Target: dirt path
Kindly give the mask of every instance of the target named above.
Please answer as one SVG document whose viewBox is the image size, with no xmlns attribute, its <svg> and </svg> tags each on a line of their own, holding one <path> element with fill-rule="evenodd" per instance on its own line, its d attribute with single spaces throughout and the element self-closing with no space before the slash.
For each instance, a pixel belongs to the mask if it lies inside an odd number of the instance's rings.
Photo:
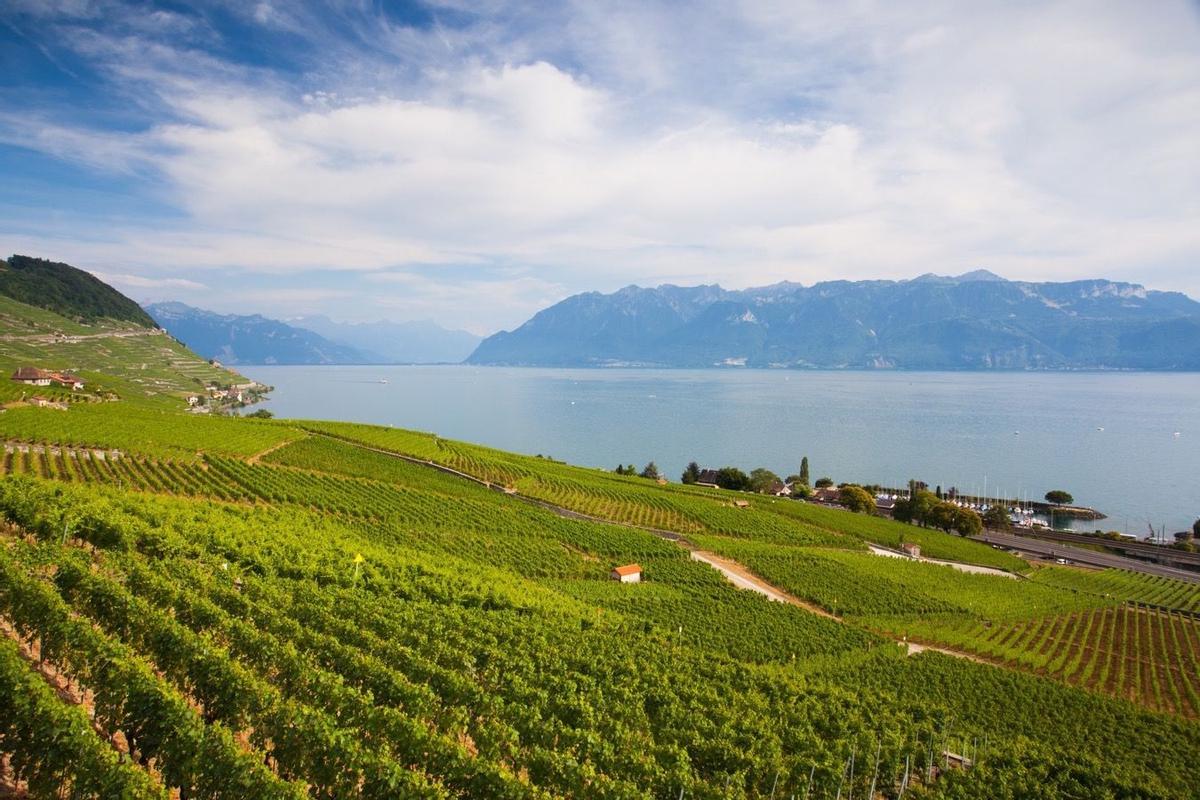
<svg viewBox="0 0 1200 800">
<path fill-rule="evenodd" d="M 842 620 L 819 606 L 803 601 L 765 581 L 752 573 L 739 563 L 711 552 L 694 550 L 690 552 L 692 559 L 708 564 L 718 570 L 732 583 L 740 588 L 757 592 L 776 602 L 781 602 L 797 606 L 817 615 L 840 622 Z"/>
<path fill-rule="evenodd" d="M 1000 666 L 985 659 L 966 652 L 957 651 L 937 646 L 905 641 L 904 643 L 907 647 L 907 654 L 911 656 L 927 650 L 983 664 L 988 664 L 994 666 Z"/>
<path fill-rule="evenodd" d="M 707 551 L 692 550 L 691 557 L 695 560 L 708 564 L 716 569 L 735 586 L 762 594 L 772 601 L 781 602 L 802 608 L 811 613 L 844 624 L 843 619 L 814 604 L 806 602 L 776 587 L 752 573 L 738 562 Z M 914 655 L 927 650 L 980 663 L 991 663 L 980 657 L 964 652 L 942 647 L 897 639 L 886 634 L 881 634 L 906 647 L 908 655 Z"/>
<path fill-rule="evenodd" d="M 255 464 L 260 463 L 261 459 L 278 450 L 288 445 L 300 440 L 296 439 L 294 440 L 287 440 L 277 443 L 266 449 L 249 457 L 246 462 L 250 464 Z"/>
<path fill-rule="evenodd" d="M 84 334 L 70 334 L 50 333 L 28 334 L 7 334 L 0 337 L 0 341 L 18 341 L 39 344 L 74 343 L 82 341 L 111 338 L 118 339 L 123 339 L 147 336 L 158 336 L 165 335 L 165 330 L 154 328 L 121 330 Z"/>
</svg>

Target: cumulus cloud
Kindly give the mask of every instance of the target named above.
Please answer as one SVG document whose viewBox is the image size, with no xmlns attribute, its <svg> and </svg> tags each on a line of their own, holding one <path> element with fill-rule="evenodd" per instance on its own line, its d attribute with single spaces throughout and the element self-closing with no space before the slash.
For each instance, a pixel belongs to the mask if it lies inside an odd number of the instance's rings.
<svg viewBox="0 0 1200 800">
<path fill-rule="evenodd" d="M 512 11 L 458 26 L 417 29 L 378 19 L 355 28 L 371 39 L 358 60 L 336 41 L 322 42 L 348 79 L 317 72 L 306 84 L 157 39 L 142 60 L 123 59 L 145 35 L 76 35 L 120 84 L 149 92 L 162 105 L 161 119 L 130 135 L 39 115 L 31 126 L 0 116 L 0 140 L 99 168 L 153 173 L 154 190 L 182 216 L 108 233 L 103 256 L 163 271 L 237 268 L 276 275 L 301 270 L 390 271 L 378 285 L 397 285 L 397 268 L 422 267 L 420 315 L 456 313 L 481 325 L 512 325 L 557 294 L 629 283 L 717 281 L 729 286 L 836 278 L 901 277 L 985 266 L 1010 277 L 1043 280 L 1107 275 L 1200 294 L 1195 263 L 1200 251 L 1200 47 L 1196 9 L 1183 2 L 1159 4 L 1153 16 L 1132 5 L 1064 2 L 1044 4 L 849 4 L 839 9 L 802 3 L 747 2 L 694 11 L 650 4 L 602 13 L 589 4 L 547 13 L 544 23 Z M 507 280 L 457 292 L 458 279 L 437 283 L 437 266 L 517 269 Z M 273 4 L 259 3 L 250 12 L 263 27 L 284 25 Z M 309 29 L 301 14 L 292 13 L 287 30 Z"/>
</svg>

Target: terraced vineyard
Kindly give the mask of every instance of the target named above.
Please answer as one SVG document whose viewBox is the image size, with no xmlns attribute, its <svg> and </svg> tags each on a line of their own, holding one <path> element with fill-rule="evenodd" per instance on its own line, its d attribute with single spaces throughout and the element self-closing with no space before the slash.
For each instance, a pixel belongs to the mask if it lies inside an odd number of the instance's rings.
<svg viewBox="0 0 1200 800">
<path fill-rule="evenodd" d="M 1117 601 L 1095 596 L 1077 594 L 1001 576 L 963 572 L 948 566 L 823 547 L 797 547 L 708 536 L 696 538 L 699 546 L 734 559 L 787 592 L 839 615 L 858 616 L 890 615 L 906 619 L 914 616 L 953 613 L 1011 620 L 1113 604 Z"/>
<path fill-rule="evenodd" d="M 248 457 L 302 437 L 302 432 L 266 421 L 207 416 L 185 415 L 155 408 L 118 403 L 92 403 L 73 408 L 67 413 L 28 407 L 10 409 L 0 415 L 0 441 L 58 445 L 73 448 L 116 449 L 147 456 L 195 461 L 203 453 Z"/>
<path fill-rule="evenodd" d="M 1013 558 L 953 537 L 843 512 L 760 498 L 734 508 L 727 493 L 682 489 L 390 429 L 190 417 L 110 404 L 123 412 L 0 415 L 8 438 L 0 487 L 0 617 L 15 645 L 0 650 L 0 708 L 36 716 L 37 726 L 0 729 L 0 749 L 28 788 L 54 786 L 86 797 L 99 780 L 137 797 L 532 797 L 758 798 L 899 792 L 906 764 L 937 762 L 949 744 L 970 750 L 978 766 L 964 773 L 912 775 L 905 796 L 1183 796 L 1200 781 L 1200 763 L 1185 758 L 1163 764 L 1148 757 L 1169 740 L 1185 752 L 1200 752 L 1194 691 L 1194 622 L 1122 608 L 1119 598 L 1056 583 L 1053 573 L 1021 581 L 871 555 L 863 542 L 903 536 L 973 561 L 1009 566 Z M 725 553 L 798 597 L 836 611 L 841 622 L 739 590 L 677 545 L 633 525 L 681 532 L 700 546 Z M 889 635 L 955 644 L 1012 666 L 1004 670 L 929 653 L 907 659 Z M 348 431 L 365 444 L 435 462 L 517 491 L 517 496 L 344 441 Z M 640 562 L 646 582 L 630 586 L 608 580 L 612 566 Z M 73 730 L 58 751 L 34 746 L 51 726 Z M 620 524 L 569 518 L 526 501 L 528 497 Z M 62 682 L 64 696 L 45 693 L 45 675 Z M 1126 643 L 1138 655 L 1119 663 L 1111 654 Z M 848 770 L 866 752 L 878 768 Z"/>
<path fill-rule="evenodd" d="M 1123 600 L 1160 606 L 1167 608 L 1200 613 L 1200 584 L 1193 584 L 1162 577 L 1141 574 L 1120 570 L 1105 570 L 1101 571 L 1049 566 L 1037 570 L 1030 576 L 1038 583 L 1096 595 L 1109 596 Z"/>
<path fill-rule="evenodd" d="M 1200 625 L 1193 618 L 1131 605 L 1118 605 L 1017 622 L 989 624 L 961 617 L 898 621 L 886 618 L 871 620 L 878 628 L 904 634 L 917 641 L 927 641 L 958 648 L 996 661 L 1050 676 L 1062 681 L 1125 699 L 1159 711 L 1182 714 L 1194 718 L 1200 716 Z"/>
<path fill-rule="evenodd" d="M 619 523 L 657 528 L 682 534 L 709 533 L 787 544 L 820 544 L 862 549 L 862 542 L 872 541 L 895 546 L 903 539 L 919 542 L 929 555 L 1012 570 L 1027 569 L 1024 561 L 981 544 L 937 531 L 808 504 L 742 495 L 749 507 L 735 508 L 730 493 L 680 486 L 660 487 L 644 479 L 579 468 L 536 457 L 520 456 L 398 429 L 343 423 L 305 423 L 306 429 L 445 466 L 489 482 L 515 489 L 520 493 L 582 513 Z"/>
</svg>

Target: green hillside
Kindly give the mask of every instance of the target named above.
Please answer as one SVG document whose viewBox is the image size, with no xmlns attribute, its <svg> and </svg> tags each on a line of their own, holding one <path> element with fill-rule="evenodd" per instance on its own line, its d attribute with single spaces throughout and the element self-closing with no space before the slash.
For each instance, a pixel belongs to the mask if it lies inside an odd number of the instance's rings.
<svg viewBox="0 0 1200 800">
<path fill-rule="evenodd" d="M 87 324 L 110 320 L 148 328 L 157 327 L 155 322 L 139 305 L 90 274 L 66 264 L 22 255 L 13 255 L 6 261 L 0 261 L 0 294 L 28 305 L 46 309 L 66 318 Z"/>
<path fill-rule="evenodd" d="M 205 381 L 229 383 L 232 374 L 207 364 L 161 332 L 111 320 L 91 326 L 0 297 L 0 368 L 27 365 L 78 371 L 89 383 L 83 393 L 41 387 L 71 400 L 67 411 L 9 402 L 0 420 L 0 796 L 167 798 L 734 798 L 1173 798 L 1193 796 L 1200 779 L 1200 588 L 1174 581 L 1042 567 L 955 535 L 794 501 L 652 482 L 383 426 L 185 414 L 181 397 Z M 992 570 L 981 574 L 871 552 L 917 541 L 924 554 Z M 703 558 L 769 584 L 787 603 L 739 587 Z M 640 564 L 641 583 L 616 583 L 613 568 Z"/>
<path fill-rule="evenodd" d="M 186 395 L 202 393 L 205 385 L 247 384 L 248 379 L 223 367 L 213 366 L 160 329 L 111 318 L 98 319 L 86 324 L 5 296 L 0 296 L 0 405 L 37 394 L 58 401 L 77 403 L 113 397 L 172 408 L 180 408 Z M 72 392 L 54 387 L 29 387 L 7 379 L 17 369 L 25 366 L 74 372 L 84 379 L 86 386 L 83 392 Z"/>
</svg>

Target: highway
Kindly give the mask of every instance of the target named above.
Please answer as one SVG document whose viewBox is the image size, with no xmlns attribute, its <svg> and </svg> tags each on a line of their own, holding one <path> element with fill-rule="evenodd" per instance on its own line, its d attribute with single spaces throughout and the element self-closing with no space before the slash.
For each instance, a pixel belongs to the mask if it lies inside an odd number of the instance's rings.
<svg viewBox="0 0 1200 800">
<path fill-rule="evenodd" d="M 1028 537 L 988 530 L 972 539 L 1048 558 L 1065 558 L 1072 562 L 1091 566 L 1116 568 L 1196 583 L 1200 583 L 1200 572 L 1161 565 L 1141 560 L 1077 547 L 1059 542 L 1046 541 Z"/>
</svg>

